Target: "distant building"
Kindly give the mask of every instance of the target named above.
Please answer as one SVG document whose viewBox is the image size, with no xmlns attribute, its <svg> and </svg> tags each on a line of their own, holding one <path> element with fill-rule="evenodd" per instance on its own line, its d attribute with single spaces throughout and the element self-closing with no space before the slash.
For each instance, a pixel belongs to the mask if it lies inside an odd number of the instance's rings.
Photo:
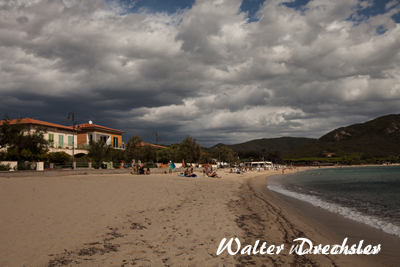
<svg viewBox="0 0 400 267">
<path fill-rule="evenodd" d="M 49 152 L 59 152 L 63 151 L 72 156 L 72 146 L 74 142 L 76 147 L 77 141 L 77 136 L 73 135 L 73 131 L 72 127 L 66 126 L 28 118 L 23 119 L 16 119 L 10 120 L 10 125 L 19 123 L 25 126 L 24 132 L 35 132 L 38 127 L 41 126 L 47 129 L 47 132 L 43 134 L 45 140 L 49 141 Z M 87 154 L 87 151 L 74 150 L 75 154 L 81 154 L 79 153 Z M 4 121 L 0 121 L 0 125 L 2 125 Z"/>
<path fill-rule="evenodd" d="M 94 124 L 91 120 L 88 123 L 75 125 L 75 133 L 73 133 L 73 126 L 66 126 L 29 118 L 25 118 L 20 120 L 15 119 L 10 121 L 10 124 L 15 124 L 19 121 L 20 124 L 26 125 L 25 131 L 29 131 L 34 132 L 39 125 L 47 129 L 47 132 L 43 134 L 45 140 L 49 141 L 49 152 L 64 152 L 72 156 L 72 147 L 74 143 L 74 152 L 75 156 L 82 154 L 87 154 L 90 142 L 91 141 L 97 142 L 99 141 L 103 141 L 108 145 L 116 149 L 126 149 L 126 144 L 122 142 L 122 135 L 124 131 Z M 141 146 L 149 145 L 156 149 L 166 149 L 169 148 L 165 146 L 141 142 Z M 0 128 L 3 122 L 4 121 L 0 121 Z"/>
<path fill-rule="evenodd" d="M 77 134 L 77 139 L 78 147 L 87 148 L 90 142 L 92 141 L 96 142 L 100 141 L 104 141 L 108 145 L 114 148 L 119 149 L 123 149 L 124 147 L 122 141 L 122 135 L 124 131 L 114 129 L 94 124 L 90 120 L 89 123 L 76 125 L 76 129 L 78 129 Z M 72 130 L 72 125 L 71 128 Z"/>
<path fill-rule="evenodd" d="M 73 132 L 73 126 L 65 126 L 29 118 L 25 118 L 20 120 L 15 119 L 10 121 L 10 125 L 18 123 L 26 125 L 24 132 L 34 132 L 37 127 L 41 126 L 47 129 L 47 132 L 43 134 L 45 140 L 49 141 L 49 152 L 64 152 L 72 156 L 72 148 L 74 143 L 74 152 L 75 156 L 81 154 L 87 154 L 88 145 L 91 140 L 96 141 L 104 140 L 106 144 L 119 149 L 122 144 L 122 135 L 124 131 L 114 129 L 94 124 L 90 122 L 85 124 L 75 125 L 75 135 Z M 4 122 L 0 121 L 0 127 Z"/>
<path fill-rule="evenodd" d="M 249 162 L 244 162 L 244 166 L 250 168 L 273 168 L 274 166 L 272 162 L 266 161 L 253 161 Z"/>
<path fill-rule="evenodd" d="M 166 146 L 159 145 L 148 143 L 143 142 L 142 141 L 141 146 L 145 146 L 147 145 L 157 149 L 168 149 L 168 147 Z"/>
</svg>

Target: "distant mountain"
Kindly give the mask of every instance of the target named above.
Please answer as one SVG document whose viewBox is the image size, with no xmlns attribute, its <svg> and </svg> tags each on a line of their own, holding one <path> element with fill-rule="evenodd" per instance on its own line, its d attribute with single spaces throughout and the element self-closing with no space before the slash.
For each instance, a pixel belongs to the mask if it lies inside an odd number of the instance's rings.
<svg viewBox="0 0 400 267">
<path fill-rule="evenodd" d="M 280 138 L 272 138 L 268 139 L 266 138 L 254 140 L 238 144 L 230 145 L 218 144 L 212 147 L 213 148 L 220 146 L 226 146 L 230 148 L 235 151 L 260 151 L 264 149 L 266 152 L 270 152 L 279 151 L 283 153 L 286 153 L 304 146 L 314 142 L 318 139 L 308 138 L 284 137 Z"/>
<path fill-rule="evenodd" d="M 297 149 L 285 154 L 283 158 L 297 158 L 318 157 L 322 156 L 324 152 L 328 152 L 335 153 L 335 156 L 341 156 L 352 153 L 359 153 L 369 157 L 383 157 L 400 155 L 400 114 L 395 115 L 387 115 L 364 123 L 356 124 L 345 127 L 341 127 L 330 132 L 320 138 L 315 142 L 300 149 Z"/>
</svg>

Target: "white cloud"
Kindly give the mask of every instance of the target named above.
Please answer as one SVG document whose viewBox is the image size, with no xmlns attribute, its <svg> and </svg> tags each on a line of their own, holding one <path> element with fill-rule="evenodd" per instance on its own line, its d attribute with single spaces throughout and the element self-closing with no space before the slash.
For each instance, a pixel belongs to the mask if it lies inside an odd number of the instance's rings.
<svg viewBox="0 0 400 267">
<path fill-rule="evenodd" d="M 399 1 L 395 0 L 391 0 L 393 1 L 389 1 L 385 6 L 386 11 L 387 10 L 392 8 L 393 7 L 397 6 L 399 3 Z"/>
<path fill-rule="evenodd" d="M 313 0 L 301 9 L 290 8 L 281 1 L 266 1 L 257 14 L 260 20 L 249 22 L 245 13 L 240 11 L 241 0 L 199 0 L 190 8 L 173 14 L 141 12 L 126 13 L 137 2 L 131 1 L 131 6 L 121 5 L 118 1 L 84 0 L 59 1 L 12 1 L 0 2 L 0 87 L 2 112 L 40 112 L 44 114 L 63 112 L 62 108 L 75 108 L 86 114 L 104 118 L 103 124 L 120 128 L 130 134 L 156 128 L 166 131 L 172 143 L 189 133 L 209 146 L 217 142 L 242 142 L 255 138 L 282 136 L 310 136 L 314 137 L 358 119 L 365 119 L 396 112 L 400 99 L 400 50 L 399 46 L 400 26 L 390 17 L 399 11 L 398 2 L 387 2 L 385 14 L 362 19 L 356 12 L 371 6 L 374 2 Z M 51 115 L 39 115 L 43 119 L 52 120 Z M 357 22 L 347 19 L 351 17 L 358 18 Z M 385 30 L 384 34 L 379 34 L 378 29 Z M 43 108 L 33 110 L 32 106 Z"/>
</svg>

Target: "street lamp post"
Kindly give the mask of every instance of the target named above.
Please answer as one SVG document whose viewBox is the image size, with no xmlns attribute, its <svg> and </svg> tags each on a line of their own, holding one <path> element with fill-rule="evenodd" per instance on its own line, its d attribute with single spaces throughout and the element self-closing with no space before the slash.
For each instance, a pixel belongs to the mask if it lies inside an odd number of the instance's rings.
<svg viewBox="0 0 400 267">
<path fill-rule="evenodd" d="M 220 151 L 220 144 L 218 147 L 218 160 L 217 169 L 219 169 L 221 164 Z"/>
<path fill-rule="evenodd" d="M 72 167 L 73 171 L 75 169 L 74 164 L 74 142 L 75 144 L 74 140 L 75 130 L 75 124 L 76 126 L 77 122 L 75 122 L 74 116 L 74 112 L 70 112 L 68 115 L 68 116 L 67 120 L 70 121 L 72 117 L 73 128 L 73 132 L 72 147 Z"/>
<path fill-rule="evenodd" d="M 161 138 L 157 136 L 159 135 L 158 134 L 157 131 L 153 131 L 152 137 L 153 136 L 157 137 L 156 138 L 156 144 L 158 145 L 159 142 L 161 142 Z M 157 167 L 158 169 L 158 146 L 156 149 L 156 153 Z"/>
</svg>

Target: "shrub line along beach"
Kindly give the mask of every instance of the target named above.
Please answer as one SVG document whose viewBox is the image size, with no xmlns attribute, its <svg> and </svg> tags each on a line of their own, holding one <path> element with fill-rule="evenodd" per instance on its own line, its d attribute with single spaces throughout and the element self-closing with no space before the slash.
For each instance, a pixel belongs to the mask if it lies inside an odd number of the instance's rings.
<svg viewBox="0 0 400 267">
<path fill-rule="evenodd" d="M 0 178 L 0 266 L 206 266 L 396 266 L 380 255 L 308 254 L 302 255 L 290 254 L 290 249 L 296 238 L 307 238 L 316 246 L 342 244 L 343 240 L 271 194 L 266 187 L 267 183 L 265 177 L 282 173 L 278 171 L 250 172 L 243 174 L 233 174 L 221 171 L 222 179 L 209 178 L 199 174 L 200 178 L 179 177 L 175 174 L 138 175 L 122 174 L 87 175 L 56 177 Z M 223 238 L 240 240 L 243 251 L 231 256 L 226 249 L 218 256 L 217 251 Z M 263 243 L 268 247 L 273 246 L 275 253 L 259 253 Z M 285 175 L 297 171 L 285 169 Z M 284 248 L 277 254 L 277 246 Z M 355 243 L 348 242 L 349 247 Z M 364 243 L 363 248 L 369 244 Z"/>
</svg>

